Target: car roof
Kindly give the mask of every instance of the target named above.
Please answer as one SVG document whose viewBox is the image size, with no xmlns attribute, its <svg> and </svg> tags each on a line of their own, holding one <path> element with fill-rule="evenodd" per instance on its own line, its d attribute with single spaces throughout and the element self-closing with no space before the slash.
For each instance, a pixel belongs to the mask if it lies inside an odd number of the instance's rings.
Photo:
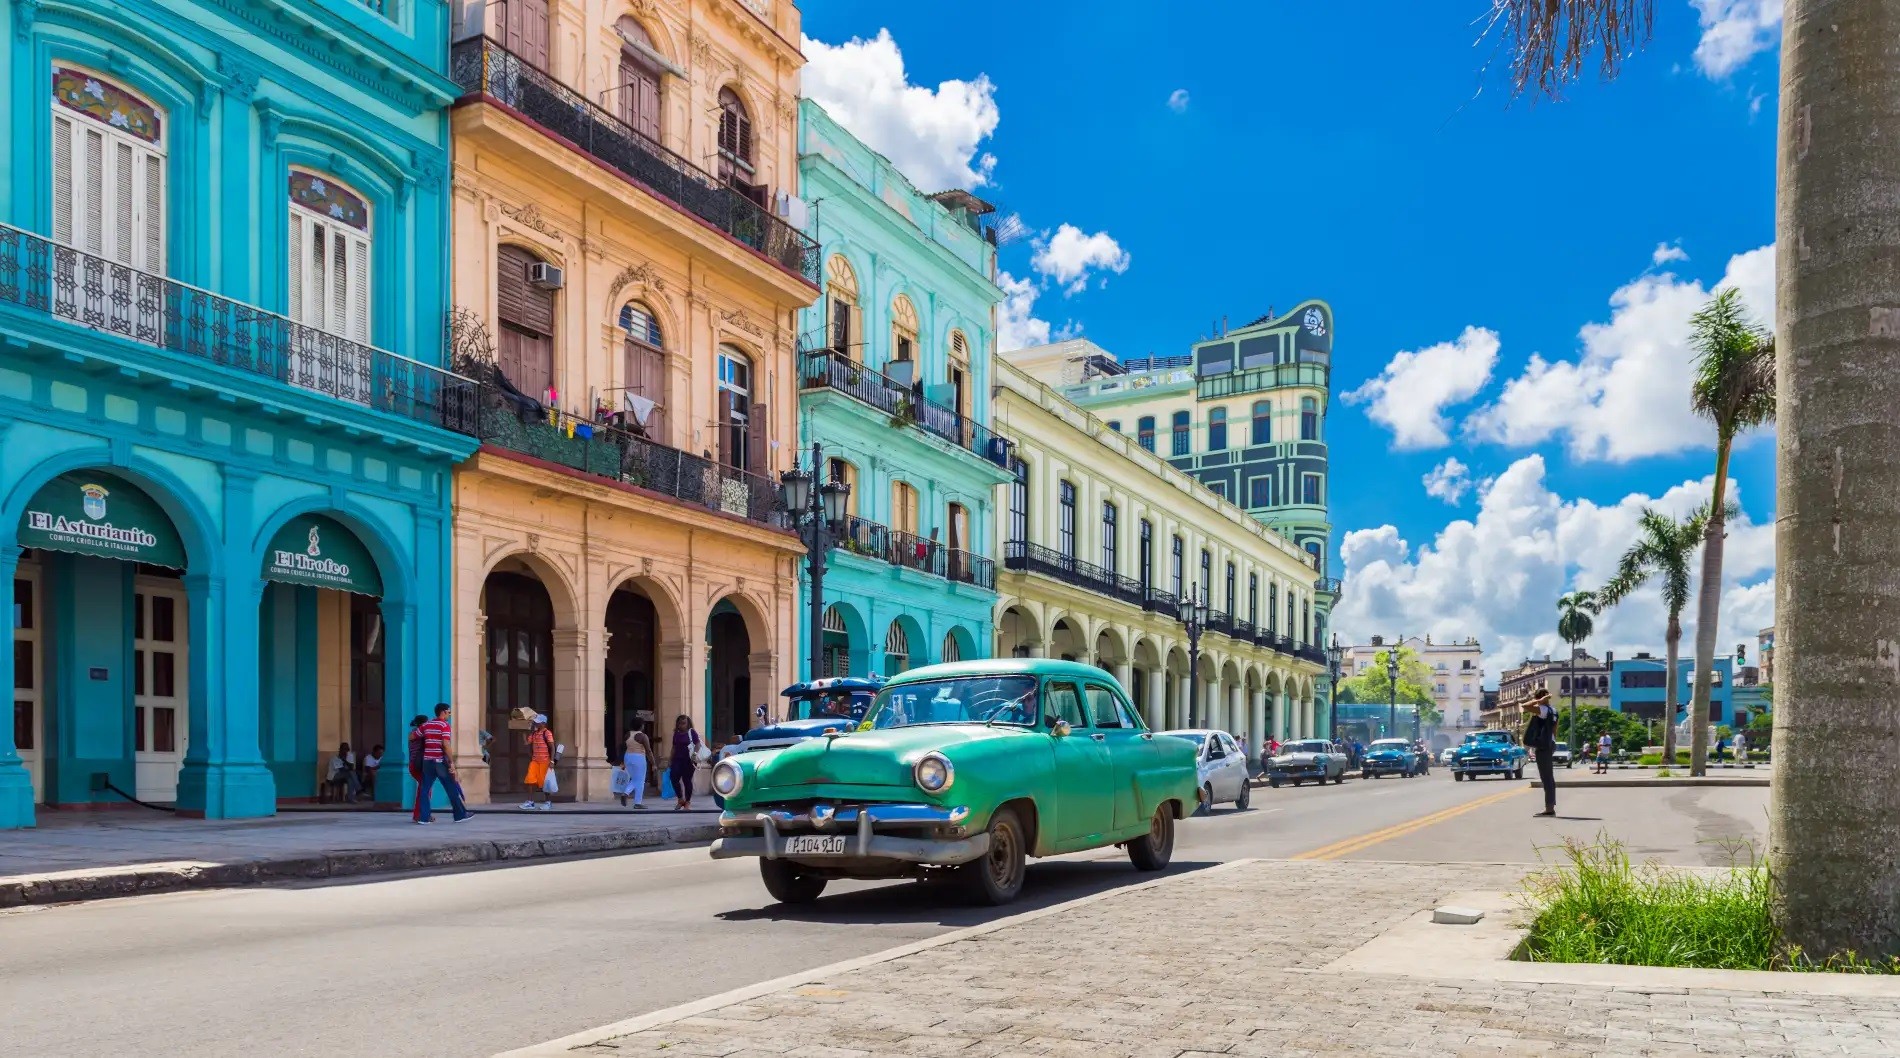
<svg viewBox="0 0 1900 1058">
<path fill-rule="evenodd" d="M 1058 676 L 1114 682 L 1112 674 L 1096 666 L 1062 660 L 1031 658 L 1000 658 L 935 664 L 908 670 L 887 680 L 885 686 L 897 686 L 914 682 L 954 678 L 1008 675 Z"/>
<path fill-rule="evenodd" d="M 1157 734 L 1172 735 L 1193 735 L 1204 736 L 1217 733 L 1225 734 L 1226 732 L 1215 729 L 1170 729 L 1157 732 Z"/>
</svg>

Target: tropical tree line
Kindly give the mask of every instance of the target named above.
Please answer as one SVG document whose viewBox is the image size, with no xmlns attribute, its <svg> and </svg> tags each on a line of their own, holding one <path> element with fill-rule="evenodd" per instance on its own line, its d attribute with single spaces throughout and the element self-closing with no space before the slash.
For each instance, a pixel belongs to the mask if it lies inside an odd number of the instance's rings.
<svg viewBox="0 0 1900 1058">
<path fill-rule="evenodd" d="M 1387 673 L 1388 661 L 1392 648 L 1378 651 L 1365 671 L 1340 682 L 1335 699 L 1341 703 L 1410 705 L 1417 709 L 1421 724 L 1428 726 L 1442 722 L 1442 713 L 1431 692 L 1430 686 L 1434 678 L 1432 670 L 1412 648 L 1400 646 L 1398 650 L 1398 668 L 1397 693 L 1393 695 L 1393 684 Z"/>
</svg>

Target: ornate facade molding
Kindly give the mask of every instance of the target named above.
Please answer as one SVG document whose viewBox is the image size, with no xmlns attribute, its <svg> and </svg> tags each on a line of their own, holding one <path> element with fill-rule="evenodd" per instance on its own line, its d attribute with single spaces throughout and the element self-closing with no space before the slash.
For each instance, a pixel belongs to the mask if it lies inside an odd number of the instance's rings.
<svg viewBox="0 0 1900 1058">
<path fill-rule="evenodd" d="M 500 211 L 520 224 L 554 238 L 558 239 L 562 237 L 561 232 L 541 214 L 538 204 L 532 202 L 520 207 L 511 207 L 505 204 L 499 206 Z"/>
<path fill-rule="evenodd" d="M 665 278 L 659 275 L 649 262 L 642 262 L 637 265 L 630 264 L 621 270 L 610 283 L 609 303 L 617 301 L 623 291 L 635 284 L 639 284 L 659 292 L 664 292 L 666 288 Z"/>
</svg>

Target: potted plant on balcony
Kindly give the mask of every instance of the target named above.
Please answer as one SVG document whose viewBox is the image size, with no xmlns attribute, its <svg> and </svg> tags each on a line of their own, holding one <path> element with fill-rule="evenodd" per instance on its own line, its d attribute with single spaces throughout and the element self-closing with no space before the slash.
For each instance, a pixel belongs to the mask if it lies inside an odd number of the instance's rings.
<svg viewBox="0 0 1900 1058">
<path fill-rule="evenodd" d="M 890 422 L 891 426 L 896 429 L 902 429 L 916 423 L 916 417 L 914 405 L 908 396 L 899 396 L 891 415 Z"/>
</svg>

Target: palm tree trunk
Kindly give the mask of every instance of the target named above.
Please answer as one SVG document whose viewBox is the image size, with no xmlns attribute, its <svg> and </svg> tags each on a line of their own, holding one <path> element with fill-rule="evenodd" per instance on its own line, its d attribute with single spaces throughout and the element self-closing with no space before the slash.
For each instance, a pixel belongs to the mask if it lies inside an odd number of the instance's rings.
<svg viewBox="0 0 1900 1058">
<path fill-rule="evenodd" d="M 1702 548 L 1695 644 L 1696 661 L 1691 706 L 1691 776 L 1705 776 L 1708 750 L 1709 705 L 1719 620 L 1725 528 L 1726 479 L 1732 438 L 1718 437 L 1716 466 L 1711 507 Z"/>
<path fill-rule="evenodd" d="M 1778 355 L 1777 630 L 1770 849 L 1774 872 L 1773 915 L 1784 941 L 1819 959 L 1849 949 L 1871 959 L 1900 954 L 1900 756 L 1900 564 L 1900 461 L 1893 458 L 1900 379 L 1900 227 L 1893 224 L 1894 203 L 1900 202 L 1900 60 L 1900 0 L 1789 0 L 1785 7 L 1780 81 L 1777 216 Z"/>
<path fill-rule="evenodd" d="M 1679 615 L 1671 613 L 1667 627 L 1665 640 L 1666 652 L 1666 703 L 1664 713 L 1663 766 L 1675 767 L 1676 740 L 1675 731 L 1675 719 L 1679 697 L 1678 661 L 1681 636 L 1681 628 Z"/>
</svg>

